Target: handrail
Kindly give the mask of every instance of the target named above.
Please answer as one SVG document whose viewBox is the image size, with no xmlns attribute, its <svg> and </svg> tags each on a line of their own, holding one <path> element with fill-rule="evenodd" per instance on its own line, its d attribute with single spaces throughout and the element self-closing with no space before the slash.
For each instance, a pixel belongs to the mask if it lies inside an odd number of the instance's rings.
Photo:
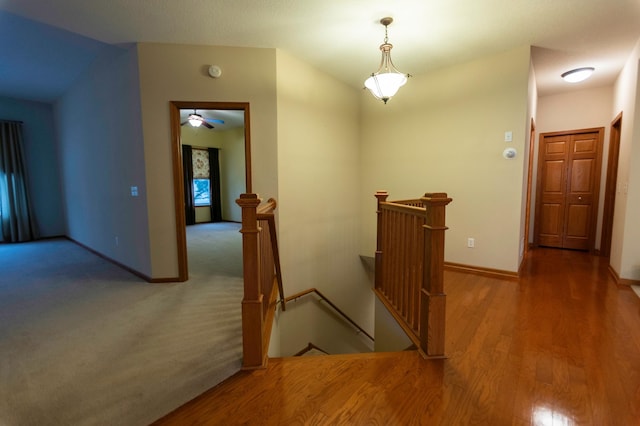
<svg viewBox="0 0 640 426">
<path fill-rule="evenodd" d="M 277 201 L 273 198 L 269 198 L 266 203 L 262 203 L 257 207 L 256 211 L 258 215 L 271 213 L 275 210 L 277 206 Z"/>
<path fill-rule="evenodd" d="M 273 212 L 277 208 L 277 203 L 275 199 L 271 198 L 264 204 L 261 204 L 257 209 L 257 220 L 266 220 L 268 224 L 272 253 L 274 258 L 275 276 L 277 283 L 282 307 L 282 311 L 286 311 L 286 304 L 284 296 L 281 267 L 279 253 L 276 230 L 275 220 L 275 216 Z"/>
<path fill-rule="evenodd" d="M 299 298 L 312 293 L 316 293 L 320 298 L 326 302 L 337 312 L 350 323 L 374 342 L 375 339 L 353 320 L 325 296 L 321 292 L 315 288 L 311 288 L 295 294 L 284 299 L 288 302 Z"/>
</svg>

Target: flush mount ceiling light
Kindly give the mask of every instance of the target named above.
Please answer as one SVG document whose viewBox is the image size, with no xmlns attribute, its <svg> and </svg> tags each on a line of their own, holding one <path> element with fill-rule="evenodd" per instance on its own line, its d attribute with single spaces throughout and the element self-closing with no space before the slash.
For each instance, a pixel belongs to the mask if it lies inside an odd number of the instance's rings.
<svg viewBox="0 0 640 426">
<path fill-rule="evenodd" d="M 365 80 L 365 86 L 375 97 L 381 100 L 386 104 L 389 99 L 396 94 L 400 87 L 406 83 L 409 74 L 404 74 L 397 70 L 393 64 L 390 56 L 390 52 L 393 46 L 392 44 L 388 43 L 388 27 L 394 20 L 390 17 L 385 17 L 379 21 L 385 28 L 385 35 L 384 42 L 380 47 L 382 54 L 381 62 L 377 71 L 372 73 L 370 77 Z"/>
<path fill-rule="evenodd" d="M 564 72 L 561 76 L 564 80 L 570 83 L 575 83 L 583 81 L 587 79 L 591 76 L 595 69 L 596 68 L 590 67 L 583 67 Z"/>
</svg>

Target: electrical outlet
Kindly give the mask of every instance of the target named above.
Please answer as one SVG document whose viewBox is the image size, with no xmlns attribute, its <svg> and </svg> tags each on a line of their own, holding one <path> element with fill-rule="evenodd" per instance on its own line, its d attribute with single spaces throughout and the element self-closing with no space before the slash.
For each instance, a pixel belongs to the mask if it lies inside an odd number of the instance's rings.
<svg viewBox="0 0 640 426">
<path fill-rule="evenodd" d="M 467 243 L 467 247 L 470 248 L 474 248 L 475 246 L 475 239 L 473 238 L 468 238 Z"/>
</svg>

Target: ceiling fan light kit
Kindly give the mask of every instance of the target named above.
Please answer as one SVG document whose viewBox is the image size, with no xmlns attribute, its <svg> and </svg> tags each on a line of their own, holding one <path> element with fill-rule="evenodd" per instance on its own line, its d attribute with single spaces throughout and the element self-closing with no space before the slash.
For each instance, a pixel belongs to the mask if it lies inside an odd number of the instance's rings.
<svg viewBox="0 0 640 426">
<path fill-rule="evenodd" d="M 194 113 L 189 116 L 188 119 L 189 124 L 193 127 L 200 127 L 203 122 L 204 121 L 201 115 Z"/>
<path fill-rule="evenodd" d="M 381 100 L 386 104 L 388 100 L 396 94 L 400 87 L 404 85 L 410 75 L 402 73 L 395 67 L 391 59 L 390 54 L 393 45 L 388 42 L 388 26 L 393 22 L 393 18 L 389 17 L 385 17 L 379 21 L 385 28 L 385 35 L 384 42 L 380 47 L 382 54 L 380 65 L 377 71 L 371 74 L 364 82 L 365 87 L 371 92 L 374 97 Z"/>
<path fill-rule="evenodd" d="M 215 128 L 211 123 L 221 124 L 221 125 L 225 123 L 225 121 L 221 119 L 211 118 L 205 118 L 194 109 L 193 113 L 189 114 L 187 120 L 181 123 L 181 126 L 188 124 L 194 127 L 198 127 L 203 126 L 209 129 L 213 129 Z"/>
</svg>

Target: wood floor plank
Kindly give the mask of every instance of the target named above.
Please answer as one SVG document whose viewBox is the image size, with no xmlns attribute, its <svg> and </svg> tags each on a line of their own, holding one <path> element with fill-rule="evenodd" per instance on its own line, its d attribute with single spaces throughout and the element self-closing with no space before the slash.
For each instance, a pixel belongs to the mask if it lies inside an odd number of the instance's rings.
<svg viewBox="0 0 640 426">
<path fill-rule="evenodd" d="M 446 360 L 424 360 L 414 351 L 333 356 L 272 359 L 266 370 L 239 373 L 155 423 L 159 425 L 336 425 L 531 425 L 536 424 L 640 426 L 640 299 L 628 288 L 616 285 L 609 275 L 606 260 L 584 253 L 551 249 L 535 249 L 530 252 L 521 277 L 517 282 L 447 271 L 444 276 L 447 299 Z"/>
</svg>

